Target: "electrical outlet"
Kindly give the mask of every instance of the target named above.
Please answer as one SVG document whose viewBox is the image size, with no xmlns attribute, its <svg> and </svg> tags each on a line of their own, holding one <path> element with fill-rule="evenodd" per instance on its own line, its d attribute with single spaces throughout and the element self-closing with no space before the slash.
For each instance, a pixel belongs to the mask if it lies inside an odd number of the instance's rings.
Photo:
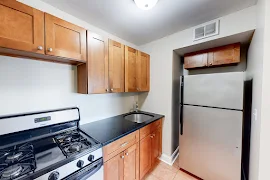
<svg viewBox="0 0 270 180">
<path fill-rule="evenodd" d="M 257 121 L 257 109 L 254 109 L 253 112 L 254 120 Z"/>
</svg>

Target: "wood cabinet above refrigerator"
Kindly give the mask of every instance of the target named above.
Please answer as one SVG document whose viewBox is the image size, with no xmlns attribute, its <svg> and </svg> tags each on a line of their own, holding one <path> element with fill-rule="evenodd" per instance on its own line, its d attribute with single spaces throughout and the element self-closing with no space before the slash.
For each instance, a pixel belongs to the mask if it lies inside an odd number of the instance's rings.
<svg viewBox="0 0 270 180">
<path fill-rule="evenodd" d="M 186 69 L 190 69 L 207 67 L 211 67 L 225 65 L 229 65 L 236 64 L 240 62 L 240 43 L 235 43 L 237 44 L 233 44 L 219 47 L 190 53 L 184 55 L 184 68 Z"/>
</svg>

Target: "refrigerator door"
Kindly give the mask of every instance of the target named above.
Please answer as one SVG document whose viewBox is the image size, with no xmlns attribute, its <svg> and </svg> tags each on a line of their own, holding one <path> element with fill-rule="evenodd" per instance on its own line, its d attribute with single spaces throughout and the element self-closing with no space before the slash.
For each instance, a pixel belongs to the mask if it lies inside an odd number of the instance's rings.
<svg viewBox="0 0 270 180">
<path fill-rule="evenodd" d="M 241 180 L 241 160 L 242 120 L 242 111 L 238 111 L 222 109 L 193 106 L 183 106 L 183 133 L 180 137 L 179 162 L 181 168 L 205 180 Z"/>
<path fill-rule="evenodd" d="M 236 109 L 243 110 L 243 99 L 244 77 L 244 72 L 234 72 L 232 73 L 220 73 L 212 74 L 198 75 L 194 75 L 184 76 L 184 104 L 195 105 L 214 107 L 226 108 L 231 109 Z"/>
</svg>

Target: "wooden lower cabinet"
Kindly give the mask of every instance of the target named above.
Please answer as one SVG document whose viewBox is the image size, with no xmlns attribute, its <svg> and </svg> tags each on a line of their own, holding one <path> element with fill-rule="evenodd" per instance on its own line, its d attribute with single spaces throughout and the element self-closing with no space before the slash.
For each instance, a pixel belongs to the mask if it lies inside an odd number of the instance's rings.
<svg viewBox="0 0 270 180">
<path fill-rule="evenodd" d="M 152 165 L 156 164 L 158 161 L 158 157 L 160 156 L 161 148 L 160 150 L 161 146 L 161 128 L 156 129 L 153 133 L 152 136 L 151 146 L 152 150 L 151 156 L 152 154 L 151 159 L 151 161 Z"/>
<path fill-rule="evenodd" d="M 140 141 L 140 179 L 143 179 L 145 176 L 151 169 L 159 160 L 158 158 L 161 154 L 161 140 L 162 136 L 161 131 L 161 126 L 159 126 L 150 134 Z M 150 126 L 154 125 L 155 124 L 150 124 Z"/>
<path fill-rule="evenodd" d="M 162 119 L 160 119 L 142 128 L 141 129 L 123 137 L 109 144 L 103 148 L 104 168 L 104 180 L 140 180 L 144 178 L 159 160 L 158 159 L 161 154 L 162 138 Z"/>
<path fill-rule="evenodd" d="M 104 180 L 123 180 L 123 152 L 121 152 L 121 153 L 117 155 L 111 159 L 104 163 Z"/>
<path fill-rule="evenodd" d="M 124 175 L 123 173 L 124 179 L 125 180 L 139 180 L 139 143 L 135 144 L 126 150 L 124 152 L 124 158 L 123 169 Z"/>
<path fill-rule="evenodd" d="M 141 179 L 148 173 L 151 168 L 151 139 L 152 135 L 149 134 L 149 135 L 145 137 L 145 138 L 140 141 L 140 179 Z"/>
<path fill-rule="evenodd" d="M 104 179 L 107 180 L 139 180 L 139 143 L 137 143 L 132 146 L 124 151 L 120 153 L 106 162 L 104 164 Z"/>
</svg>

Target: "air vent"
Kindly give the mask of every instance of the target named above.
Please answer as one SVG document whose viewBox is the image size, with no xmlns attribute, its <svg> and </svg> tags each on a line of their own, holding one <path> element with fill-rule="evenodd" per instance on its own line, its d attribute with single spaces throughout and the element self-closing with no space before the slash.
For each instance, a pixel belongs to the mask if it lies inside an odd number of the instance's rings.
<svg viewBox="0 0 270 180">
<path fill-rule="evenodd" d="M 194 41 L 198 40 L 212 36 L 218 35 L 219 33 L 219 20 L 214 20 L 216 21 L 213 21 L 200 25 L 196 27 L 195 26 L 194 33 Z"/>
</svg>

